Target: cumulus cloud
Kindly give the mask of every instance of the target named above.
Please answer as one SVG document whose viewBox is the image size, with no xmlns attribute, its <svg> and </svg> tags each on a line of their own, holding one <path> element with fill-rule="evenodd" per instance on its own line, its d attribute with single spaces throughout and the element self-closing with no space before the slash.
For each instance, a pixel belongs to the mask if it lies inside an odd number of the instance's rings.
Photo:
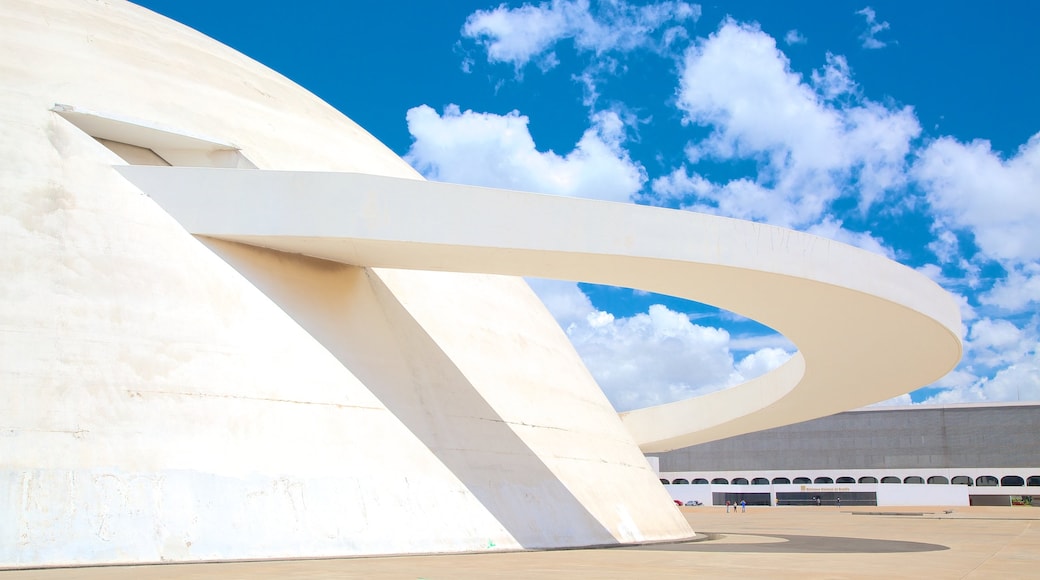
<svg viewBox="0 0 1040 580">
<path fill-rule="evenodd" d="M 890 28 L 889 22 L 879 22 L 876 16 L 876 12 L 868 6 L 856 12 L 857 15 L 862 15 L 865 19 L 867 27 L 859 37 L 862 42 L 862 47 L 868 49 L 877 49 L 884 48 L 888 44 L 876 38 L 877 34 Z"/>
<path fill-rule="evenodd" d="M 946 389 L 922 401 L 921 404 L 946 404 L 980 402 L 1008 402 L 1040 400 L 1040 350 L 1034 342 L 1030 355 L 1001 369 L 991 378 L 984 377 L 966 386 Z"/>
<path fill-rule="evenodd" d="M 1035 350 L 1036 335 L 1027 329 L 1020 329 L 1007 320 L 984 318 L 972 323 L 964 348 L 970 353 L 972 366 L 988 368 L 997 368 L 1020 360 L 1028 355 L 1031 350 Z"/>
<path fill-rule="evenodd" d="M 832 100 L 845 94 L 851 93 L 855 90 L 856 86 L 852 80 L 849 66 L 844 56 L 827 53 L 825 66 L 821 69 L 814 70 L 811 76 L 813 84 L 820 95 L 826 100 Z"/>
<path fill-rule="evenodd" d="M 558 61 L 553 50 L 558 42 L 570 39 L 578 51 L 601 55 L 613 52 L 626 52 L 641 48 L 659 49 L 667 46 L 678 38 L 685 37 L 685 31 L 681 25 L 688 21 L 696 21 L 700 15 L 700 6 L 679 1 L 668 1 L 639 6 L 620 0 L 598 3 L 594 10 L 588 0 L 554 0 L 536 5 L 526 4 L 518 8 L 510 8 L 503 4 L 491 10 L 480 10 L 470 15 L 462 29 L 463 36 L 477 42 L 486 50 L 489 63 L 512 63 L 518 70 L 533 61 L 542 63 L 542 68 L 552 68 Z"/>
<path fill-rule="evenodd" d="M 1005 312 L 1017 312 L 1025 310 L 1040 302 L 1040 264 L 1032 263 L 1012 270 L 1003 278 L 997 281 L 990 290 L 982 294 L 979 298 L 981 304 L 996 307 Z"/>
<path fill-rule="evenodd" d="M 615 407 L 620 411 L 661 404 L 708 393 L 734 385 L 765 373 L 781 365 L 792 355 L 781 346 L 762 346 L 736 362 L 729 333 L 724 329 L 696 324 L 686 315 L 661 305 L 652 305 L 647 312 L 620 318 L 595 308 L 575 283 L 536 279 L 530 279 L 530 284 L 560 323 L 589 369 Z"/>
<path fill-rule="evenodd" d="M 746 356 L 737 364 L 736 369 L 739 381 L 745 381 L 762 375 L 780 366 L 790 358 L 791 354 L 787 349 L 775 348 L 766 348 L 750 354 Z"/>
<path fill-rule="evenodd" d="M 787 32 L 784 37 L 784 40 L 787 45 L 806 44 L 809 40 L 796 29 L 792 29 Z"/>
<path fill-rule="evenodd" d="M 551 151 L 538 151 L 528 129 L 528 118 L 516 111 L 503 115 L 461 110 L 456 104 L 445 107 L 443 115 L 424 105 L 408 110 L 407 122 L 414 141 L 404 158 L 428 178 L 443 181 L 626 202 L 639 191 L 646 179 L 644 168 L 632 161 L 624 147 L 625 127 L 619 115 L 609 110 L 592 116 L 592 124 L 571 152 L 561 155 Z"/>
<path fill-rule="evenodd" d="M 987 257 L 1012 268 L 1040 260 L 1040 232 L 1036 225 L 1040 220 L 1040 134 L 1036 134 L 1009 159 L 1003 159 L 985 139 L 962 143 L 950 137 L 937 138 L 924 149 L 914 166 L 914 175 L 926 194 L 935 216 L 935 229 L 940 232 L 948 228 L 970 231 L 980 251 Z"/>
<path fill-rule="evenodd" d="M 809 233 L 827 238 L 863 249 L 886 257 L 895 260 L 896 256 L 894 251 L 881 240 L 875 237 L 869 232 L 855 232 L 844 228 L 841 220 L 828 216 L 819 223 L 813 225 L 805 230 Z"/>
<path fill-rule="evenodd" d="M 792 71 L 787 57 L 777 48 L 775 40 L 755 26 L 726 20 L 715 33 L 689 47 L 683 60 L 677 103 L 687 122 L 712 128 L 710 136 L 691 145 L 687 153 L 691 163 L 752 159 L 760 164 L 756 176 L 708 186 L 705 178 L 695 173 L 684 176 L 675 173 L 652 184 L 655 192 L 674 197 L 690 193 L 699 198 L 693 209 L 792 227 L 804 227 L 820 220 L 831 202 L 843 195 L 857 196 L 859 208 L 865 212 L 887 192 L 905 185 L 906 164 L 912 141 L 921 129 L 911 108 L 892 108 L 859 97 L 845 58 L 828 54 L 825 66 L 814 73 L 811 84 Z M 688 192 L 678 191 L 683 182 L 696 187 Z"/>
<path fill-rule="evenodd" d="M 1018 327 L 1008 319 L 981 317 L 971 322 L 964 340 L 965 355 L 963 364 L 934 385 L 941 390 L 925 399 L 921 404 L 945 404 L 975 402 L 1002 402 L 1040 400 L 1040 335 L 1037 330 L 1037 322 L 1034 317 Z"/>
</svg>

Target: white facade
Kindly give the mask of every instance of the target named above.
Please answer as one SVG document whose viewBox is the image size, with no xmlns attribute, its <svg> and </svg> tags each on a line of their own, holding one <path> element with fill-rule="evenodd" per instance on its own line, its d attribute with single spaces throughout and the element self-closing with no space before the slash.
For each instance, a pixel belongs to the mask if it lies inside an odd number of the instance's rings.
<svg viewBox="0 0 1040 580">
<path fill-rule="evenodd" d="M 698 501 L 705 505 L 723 505 L 725 498 L 715 494 L 724 494 L 730 497 L 746 494 L 769 494 L 769 506 L 813 505 L 813 500 L 805 498 L 783 501 L 783 494 L 799 494 L 822 497 L 822 505 L 835 505 L 835 498 L 845 497 L 841 505 L 914 506 L 966 506 L 985 501 L 987 505 L 1010 505 L 1013 497 L 1035 497 L 1040 504 L 1040 476 L 1032 475 L 1034 485 L 999 485 L 1008 478 L 1021 478 L 1024 483 L 1030 482 L 1028 471 L 1018 470 L 966 469 L 945 469 L 941 470 L 912 470 L 913 475 L 908 475 L 908 470 L 845 470 L 835 477 L 832 472 L 809 471 L 757 472 L 749 479 L 744 472 L 715 473 L 681 472 L 659 474 L 662 481 L 681 482 L 664 485 L 673 499 L 683 502 Z M 769 480 L 767 484 L 734 484 L 709 483 L 717 479 L 753 481 L 756 477 Z M 849 493 L 874 493 L 876 503 L 856 502 Z M 875 478 L 878 483 L 837 483 L 842 478 L 850 478 L 857 482 L 864 478 Z M 952 484 L 953 478 L 970 478 L 971 484 Z M 792 482 L 803 479 L 808 481 L 800 483 L 773 483 L 779 477 Z M 924 483 L 903 483 L 908 477 L 912 482 L 920 478 Z M 996 478 L 996 485 L 987 484 L 990 477 Z M 681 483 L 705 479 L 708 483 Z M 983 478 L 984 484 L 975 485 L 979 478 Z M 892 483 L 881 483 L 882 479 Z"/>
<path fill-rule="evenodd" d="M 694 534 L 640 451 L 774 426 L 890 397 L 935 379 L 954 365 L 960 354 L 956 303 L 925 277 L 869 253 L 779 228 L 665 210 L 428 184 L 392 152 L 339 112 L 267 68 L 191 30 L 128 3 L 14 0 L 0 4 L 0 390 L 0 491 L 8 506 L 0 523 L 0 567 L 333 556 L 587 546 L 680 539 Z M 802 353 L 770 375 L 703 401 L 617 416 L 546 309 L 517 274 L 566 277 L 577 272 L 580 279 L 618 283 L 710 301 L 772 324 L 798 343 Z M 612 218 L 584 237 L 546 233 L 546 215 L 564 225 L 589 212 Z M 853 372 L 867 387 L 820 394 L 830 376 Z M 449 222 L 485 194 L 488 212 L 465 224 Z M 758 396 L 738 412 L 725 402 L 734 392 Z M 887 345 L 875 339 L 895 325 L 905 329 Z M 500 228 L 493 216 L 507 215 L 516 228 Z M 931 345 L 925 357 L 904 352 L 922 344 Z M 889 360 L 873 371 L 858 360 Z M 762 302 L 763 284 L 779 299 Z"/>
</svg>

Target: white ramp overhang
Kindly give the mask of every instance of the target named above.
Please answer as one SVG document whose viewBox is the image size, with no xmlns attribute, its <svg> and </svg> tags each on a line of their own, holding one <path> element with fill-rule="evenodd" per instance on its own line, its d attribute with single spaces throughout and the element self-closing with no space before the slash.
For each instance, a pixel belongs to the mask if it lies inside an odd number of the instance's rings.
<svg viewBox="0 0 1040 580">
<path fill-rule="evenodd" d="M 765 375 L 732 388 L 687 400 L 620 414 L 643 452 L 658 452 L 824 416 L 897 396 L 938 380 L 960 361 L 960 311 L 951 296 L 924 275 L 876 254 L 816 236 L 763 224 L 669 209 L 363 174 L 170 167 L 120 166 L 116 169 L 164 208 L 192 234 L 360 266 L 544 277 L 627 287 L 676 296 L 726 309 L 771 327 L 791 340 L 800 350 L 787 363 Z"/>
</svg>

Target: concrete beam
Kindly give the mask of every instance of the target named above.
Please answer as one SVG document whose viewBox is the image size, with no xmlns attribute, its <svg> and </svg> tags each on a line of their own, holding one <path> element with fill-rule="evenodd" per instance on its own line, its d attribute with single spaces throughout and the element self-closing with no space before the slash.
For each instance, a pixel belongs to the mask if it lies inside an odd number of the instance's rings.
<svg viewBox="0 0 1040 580">
<path fill-rule="evenodd" d="M 116 169 L 161 205 L 192 234 L 359 266 L 546 277 L 629 287 L 681 297 L 716 306 L 758 321 L 786 335 L 800 350 L 791 360 L 764 376 L 710 395 L 620 414 L 643 452 L 657 452 L 816 418 L 894 397 L 938 380 L 958 363 L 961 353 L 959 310 L 953 298 L 927 277 L 884 257 L 827 239 L 774 226 L 676 210 L 354 173 L 239 170 L 129 166 Z"/>
</svg>

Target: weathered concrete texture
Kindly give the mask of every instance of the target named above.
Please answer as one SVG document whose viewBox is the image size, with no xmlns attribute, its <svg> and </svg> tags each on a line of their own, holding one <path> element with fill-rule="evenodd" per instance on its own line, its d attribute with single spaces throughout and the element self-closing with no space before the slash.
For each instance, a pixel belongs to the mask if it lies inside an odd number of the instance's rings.
<svg viewBox="0 0 1040 580">
<path fill-rule="evenodd" d="M 287 170 L 359 171 L 414 180 L 420 178 L 408 165 L 346 117 L 282 76 L 202 35 L 124 1 L 14 0 L 0 3 L 0 387 L 0 499 L 0 567 L 490 550 L 607 544 L 687 537 L 692 533 L 559 327 L 523 280 L 513 277 L 363 268 L 196 237 L 112 168 L 127 161 Z M 130 142 L 112 150 L 101 140 Z"/>
<path fill-rule="evenodd" d="M 658 454 L 661 472 L 693 472 L 730 471 L 955 468 L 1007 468 L 1040 466 L 1040 446 L 1036 443 L 1040 429 L 1040 404 L 961 405 L 934 407 L 881 408 L 846 412 L 797 424 L 739 436 Z"/>
</svg>

